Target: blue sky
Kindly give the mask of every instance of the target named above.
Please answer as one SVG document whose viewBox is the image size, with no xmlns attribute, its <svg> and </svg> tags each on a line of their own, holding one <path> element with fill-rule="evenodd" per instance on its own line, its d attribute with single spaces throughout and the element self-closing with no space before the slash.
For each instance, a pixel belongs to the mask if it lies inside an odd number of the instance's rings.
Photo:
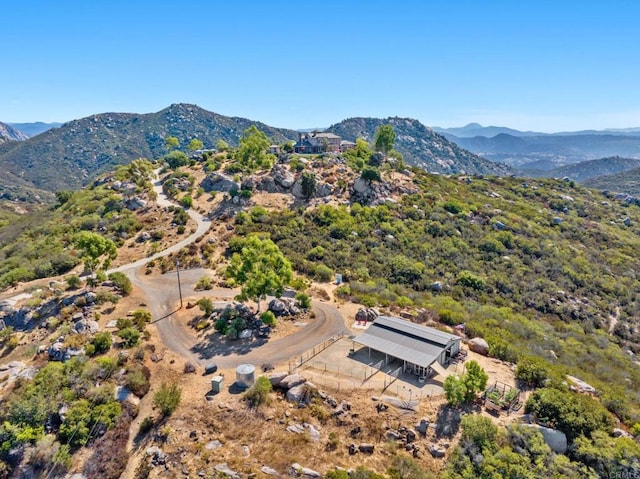
<svg viewBox="0 0 640 479">
<path fill-rule="evenodd" d="M 0 40 L 3 46 L 0 73 L 0 122 L 65 121 L 107 111 L 147 113 L 160 110 L 172 103 L 187 102 L 221 114 L 246 117 L 280 127 L 301 128 L 328 125 L 353 116 L 397 116 L 417 118 L 430 126 L 460 126 L 473 121 L 527 130 L 548 131 L 640 126 L 640 1 L 458 1 L 454 0 L 392 1 L 248 1 L 22 0 L 4 4 L 0 13 Z"/>
</svg>

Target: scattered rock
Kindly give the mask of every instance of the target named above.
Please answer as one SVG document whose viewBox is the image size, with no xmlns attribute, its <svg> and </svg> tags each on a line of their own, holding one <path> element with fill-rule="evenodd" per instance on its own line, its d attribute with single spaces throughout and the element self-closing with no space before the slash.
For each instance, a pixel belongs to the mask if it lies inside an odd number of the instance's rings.
<svg viewBox="0 0 640 479">
<path fill-rule="evenodd" d="M 368 454 L 373 454 L 375 447 L 373 444 L 368 444 L 364 443 L 366 444 L 361 444 L 358 446 L 358 450 L 363 453 Z"/>
<path fill-rule="evenodd" d="M 208 450 L 216 450 L 222 447 L 222 443 L 218 440 L 212 440 L 214 441 L 210 441 L 205 444 L 205 449 Z"/>
<path fill-rule="evenodd" d="M 272 372 L 274 373 L 270 373 L 268 377 L 270 382 L 273 387 L 279 386 L 283 379 L 290 375 L 286 372 Z"/>
<path fill-rule="evenodd" d="M 222 463 L 214 466 L 214 468 L 216 471 L 221 473 L 225 475 L 224 477 L 227 477 L 231 479 L 240 479 L 240 475 L 235 471 L 231 470 L 226 463 Z"/>
<path fill-rule="evenodd" d="M 219 173 L 213 173 L 208 175 L 201 183 L 201 187 L 207 192 L 215 191 L 224 192 L 228 192 L 234 190 L 239 191 L 241 186 L 238 182 L 234 181 L 232 177 Z"/>
<path fill-rule="evenodd" d="M 307 392 L 306 384 L 302 383 L 288 389 L 286 396 L 287 401 L 297 403 L 301 402 L 304 398 Z"/>
<path fill-rule="evenodd" d="M 262 472 L 267 475 L 278 475 L 278 471 L 277 471 L 274 469 L 267 466 L 263 466 L 261 469 Z"/>
<path fill-rule="evenodd" d="M 434 444 L 429 447 L 429 451 L 434 458 L 442 458 L 446 455 L 446 451 L 441 446 Z"/>
<path fill-rule="evenodd" d="M 416 426 L 416 430 L 423 436 L 425 436 L 428 428 L 429 427 L 429 423 L 427 419 L 423 417 L 420 421 L 420 423 Z"/>
<path fill-rule="evenodd" d="M 300 477 L 311 478 L 319 478 L 323 476 L 318 472 L 309 468 L 304 467 L 297 463 L 293 463 L 290 467 L 290 472 Z"/>
<path fill-rule="evenodd" d="M 622 429 L 618 428 L 614 428 L 612 432 L 612 436 L 616 438 L 620 437 L 633 438 L 633 435 Z"/>
</svg>

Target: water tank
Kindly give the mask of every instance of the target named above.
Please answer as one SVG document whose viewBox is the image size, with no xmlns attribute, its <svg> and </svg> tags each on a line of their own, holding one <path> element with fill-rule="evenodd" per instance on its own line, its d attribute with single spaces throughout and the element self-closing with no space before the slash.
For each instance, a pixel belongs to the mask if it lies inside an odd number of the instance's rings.
<svg viewBox="0 0 640 479">
<path fill-rule="evenodd" d="M 240 387 L 244 388 L 248 388 L 254 384 L 255 380 L 255 366 L 251 364 L 242 364 L 237 367 L 236 372 L 236 384 Z"/>
</svg>

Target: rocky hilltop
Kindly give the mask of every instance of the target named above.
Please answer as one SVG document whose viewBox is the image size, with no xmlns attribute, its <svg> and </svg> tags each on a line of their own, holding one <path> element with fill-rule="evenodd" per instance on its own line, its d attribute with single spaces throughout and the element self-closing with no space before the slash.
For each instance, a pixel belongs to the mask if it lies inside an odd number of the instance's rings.
<svg viewBox="0 0 640 479">
<path fill-rule="evenodd" d="M 493 162 L 482 158 L 465 150 L 415 119 L 393 117 L 388 119 L 365 118 L 351 118 L 331 126 L 327 130 L 340 136 L 345 140 L 354 141 L 357 137 L 361 137 L 368 141 L 372 141 L 375 136 L 376 129 L 384 124 L 391 124 L 396 132 L 396 149 L 403 154 L 405 160 L 408 164 L 421 167 L 430 172 L 449 174 L 456 173 L 504 175 L 512 173 L 511 169 L 505 165 Z"/>
<path fill-rule="evenodd" d="M 18 130 L 7 124 L 0 122 L 0 144 L 9 141 L 21 141 L 25 140 L 29 137 L 19 130 Z"/>
</svg>

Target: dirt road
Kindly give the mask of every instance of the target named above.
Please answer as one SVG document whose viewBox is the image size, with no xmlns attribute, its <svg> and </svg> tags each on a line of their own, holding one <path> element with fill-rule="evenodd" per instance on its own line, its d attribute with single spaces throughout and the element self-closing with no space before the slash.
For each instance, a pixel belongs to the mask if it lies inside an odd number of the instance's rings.
<svg viewBox="0 0 640 479">
<path fill-rule="evenodd" d="M 177 251 L 189 244 L 208 230 L 211 225 L 210 221 L 196 211 L 188 210 L 189 214 L 197 224 L 197 230 L 179 243 L 150 257 L 112 269 L 108 273 L 117 271 L 125 273 L 147 298 L 147 304 L 152 313 L 156 327 L 164 344 L 170 349 L 189 360 L 199 364 L 215 362 L 222 368 L 234 367 L 243 361 L 257 364 L 270 363 L 274 365 L 284 363 L 328 338 L 342 332 L 347 332 L 343 317 L 333 305 L 314 300 L 312 307 L 316 317 L 306 325 L 301 327 L 299 332 L 274 340 L 254 340 L 249 342 L 243 341 L 223 345 L 214 341 L 209 337 L 202 339 L 195 336 L 189 326 L 178 321 L 175 310 L 179 305 L 179 295 L 177 274 L 174 270 L 159 277 L 152 277 L 144 275 L 144 265 L 152 259 L 162 257 Z M 217 288 L 212 290 L 195 292 L 193 288 L 200 277 L 211 272 L 203 269 L 180 270 L 181 285 L 183 297 L 198 295 L 228 301 L 238 294 L 238 290 Z M 158 204 L 165 206 L 172 204 L 162 192 L 161 181 L 156 181 L 153 186 L 158 195 Z"/>
</svg>

